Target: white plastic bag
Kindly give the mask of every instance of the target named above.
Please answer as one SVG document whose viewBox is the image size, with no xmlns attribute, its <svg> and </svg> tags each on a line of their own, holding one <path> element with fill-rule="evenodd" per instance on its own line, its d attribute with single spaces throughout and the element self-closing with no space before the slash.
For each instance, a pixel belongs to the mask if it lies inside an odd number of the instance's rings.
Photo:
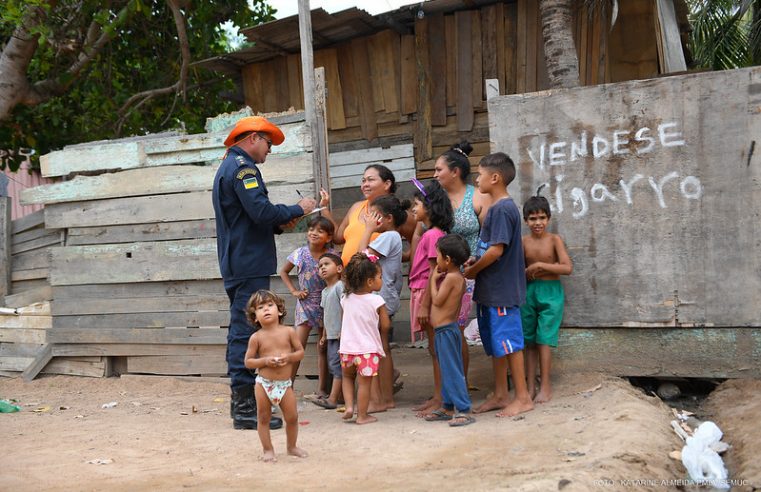
<svg viewBox="0 0 761 492">
<path fill-rule="evenodd" d="M 716 424 L 710 421 L 706 421 L 699 426 L 691 437 L 687 437 L 686 444 L 682 450 L 682 461 L 692 480 L 699 482 L 709 482 L 712 487 L 726 489 L 730 488 L 728 481 L 728 473 L 722 459 L 713 448 L 718 448 L 717 444 L 720 442 L 723 434 Z"/>
</svg>

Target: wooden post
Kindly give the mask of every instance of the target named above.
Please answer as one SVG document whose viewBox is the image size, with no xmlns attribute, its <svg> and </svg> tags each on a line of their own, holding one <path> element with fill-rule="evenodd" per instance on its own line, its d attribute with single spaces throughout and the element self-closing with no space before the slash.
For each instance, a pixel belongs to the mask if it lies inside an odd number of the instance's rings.
<svg viewBox="0 0 761 492">
<path fill-rule="evenodd" d="M 12 230 L 11 215 L 11 199 L 7 194 L 7 184 L 8 178 L 4 173 L 0 173 L 0 304 L 4 304 L 4 297 L 10 294 L 11 290 L 11 234 Z"/>
<path fill-rule="evenodd" d="M 305 120 L 310 132 L 313 155 L 313 168 L 315 172 L 315 177 L 320 176 L 317 172 L 319 164 L 319 133 L 317 121 L 315 95 L 314 62 L 313 64 L 312 34 L 310 4 L 309 0 L 299 0 L 298 4 L 299 26 L 302 69 L 302 76 L 304 96 Z M 315 185 L 316 187 L 314 196 L 318 196 L 319 190 L 319 183 L 316 179 Z"/>
<path fill-rule="evenodd" d="M 657 22 L 660 32 L 656 33 L 662 46 L 663 55 L 662 66 L 663 73 L 681 72 L 686 70 L 686 64 L 682 48 L 679 28 L 677 24 L 674 4 L 673 0 L 657 0 L 656 4 L 657 8 Z"/>
<path fill-rule="evenodd" d="M 314 70 L 315 92 L 315 117 L 314 119 L 316 131 L 312 131 L 313 139 L 313 157 L 315 181 L 318 187 L 318 193 L 320 188 L 330 191 L 330 179 L 328 161 L 328 148 L 327 135 L 326 112 L 326 90 L 325 71 L 324 67 L 319 67 Z"/>
</svg>

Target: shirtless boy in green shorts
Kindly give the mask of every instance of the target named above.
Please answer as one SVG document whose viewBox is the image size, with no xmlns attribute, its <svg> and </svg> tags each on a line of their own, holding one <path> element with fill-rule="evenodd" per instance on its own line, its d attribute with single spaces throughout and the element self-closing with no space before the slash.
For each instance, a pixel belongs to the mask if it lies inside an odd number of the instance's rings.
<svg viewBox="0 0 761 492">
<path fill-rule="evenodd" d="M 526 363 L 527 384 L 529 393 L 536 403 L 548 402 L 552 396 L 550 377 L 551 365 L 551 347 L 557 347 L 559 330 L 563 314 L 564 292 L 558 276 L 572 274 L 572 264 L 563 241 L 559 235 L 546 231 L 551 215 L 549 203 L 546 198 L 537 195 L 529 198 L 523 206 L 523 217 L 532 234 L 522 237 L 525 260 L 527 284 L 526 301 L 520 309 L 527 356 Z M 536 380 L 537 358 L 541 373 L 540 392 L 536 393 Z"/>
</svg>

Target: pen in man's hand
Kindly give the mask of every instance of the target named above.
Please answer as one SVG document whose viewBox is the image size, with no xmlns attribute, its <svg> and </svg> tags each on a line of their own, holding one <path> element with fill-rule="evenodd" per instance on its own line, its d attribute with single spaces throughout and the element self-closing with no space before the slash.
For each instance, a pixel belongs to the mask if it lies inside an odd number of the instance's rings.
<svg viewBox="0 0 761 492">
<path fill-rule="evenodd" d="M 295 190 L 299 197 L 303 199 L 304 197 L 301 192 L 297 189 Z"/>
</svg>

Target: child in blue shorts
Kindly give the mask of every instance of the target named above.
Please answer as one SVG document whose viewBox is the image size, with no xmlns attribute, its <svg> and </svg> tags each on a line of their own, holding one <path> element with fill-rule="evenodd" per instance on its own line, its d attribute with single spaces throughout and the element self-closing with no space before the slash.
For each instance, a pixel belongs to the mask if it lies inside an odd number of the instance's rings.
<svg viewBox="0 0 761 492">
<path fill-rule="evenodd" d="M 465 278 L 475 278 L 474 300 L 477 304 L 477 315 L 480 334 L 486 354 L 493 358 L 495 389 L 493 396 L 477 408 L 473 413 L 481 413 L 501 408 L 498 417 L 510 417 L 533 409 L 533 403 L 526 386 L 523 351 L 524 343 L 519 306 L 524 303 L 526 287 L 525 267 L 521 236 L 521 219 L 519 210 L 507 191 L 507 187 L 515 177 L 515 167 L 513 161 L 505 153 L 499 152 L 485 156 L 479 163 L 477 183 L 480 192 L 490 195 L 492 204 L 487 213 L 482 225 L 476 259 L 464 271 Z M 512 375 L 516 397 L 510 402 L 507 385 L 507 375 L 508 365 Z"/>
<path fill-rule="evenodd" d="M 523 237 L 523 244 L 526 269 L 527 286 L 526 303 L 522 305 L 520 310 L 527 356 L 527 368 L 528 390 L 535 403 L 543 403 L 551 400 L 552 394 L 550 379 L 551 365 L 551 347 L 557 347 L 559 330 L 563 315 L 564 291 L 559 279 L 559 275 L 569 275 L 572 271 L 572 263 L 561 236 L 546 231 L 551 215 L 550 205 L 546 198 L 538 195 L 540 190 L 537 190 L 537 195 L 529 198 L 523 206 L 523 217 L 532 234 Z M 541 375 L 540 390 L 536 393 L 536 380 L 537 358 L 539 363 Z"/>
</svg>

